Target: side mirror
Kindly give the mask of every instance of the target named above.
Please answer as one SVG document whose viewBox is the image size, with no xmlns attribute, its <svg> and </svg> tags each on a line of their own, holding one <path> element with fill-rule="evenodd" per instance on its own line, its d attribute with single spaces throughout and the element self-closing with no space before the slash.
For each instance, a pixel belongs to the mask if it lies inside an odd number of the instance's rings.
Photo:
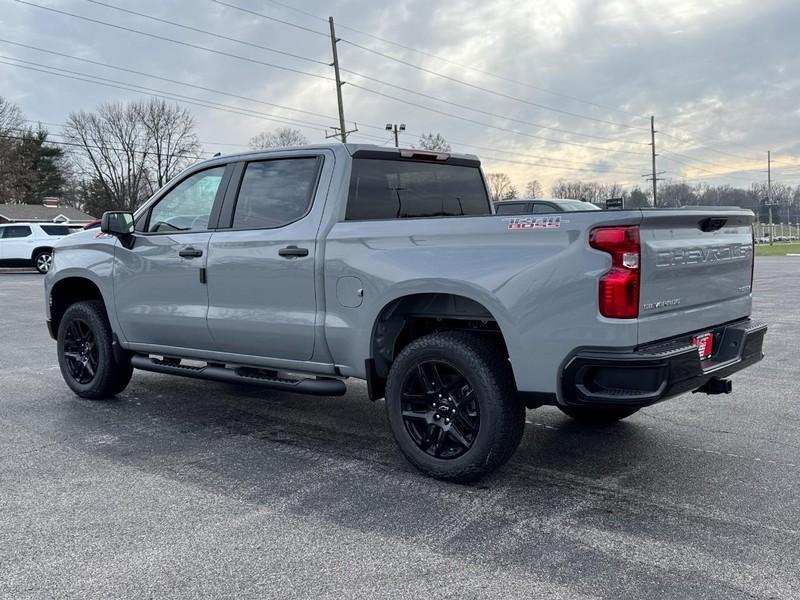
<svg viewBox="0 0 800 600">
<path fill-rule="evenodd" d="M 126 237 L 132 235 L 134 231 L 134 218 L 133 213 L 125 211 L 108 211 L 103 214 L 100 227 L 102 232 L 108 234 L 119 237 Z"/>
</svg>

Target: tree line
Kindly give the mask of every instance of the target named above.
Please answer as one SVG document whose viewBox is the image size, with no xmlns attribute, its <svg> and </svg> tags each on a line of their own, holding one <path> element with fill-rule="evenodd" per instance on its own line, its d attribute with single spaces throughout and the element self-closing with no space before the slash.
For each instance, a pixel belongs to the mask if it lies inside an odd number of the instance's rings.
<svg viewBox="0 0 800 600">
<path fill-rule="evenodd" d="M 102 103 L 95 111 L 76 111 L 69 114 L 59 139 L 51 139 L 51 135 L 43 125 L 30 126 L 19 106 L 0 96 L 0 203 L 40 203 L 44 197 L 54 196 L 95 216 L 107 210 L 133 210 L 185 167 L 203 158 L 193 116 L 187 108 L 161 99 Z M 530 177 L 520 190 L 507 172 L 488 172 L 486 182 L 493 202 L 518 198 L 552 197 L 581 199 L 603 207 L 609 198 L 622 198 L 626 207 L 653 207 L 652 190 L 570 178 L 557 179 L 547 191 L 538 179 Z M 766 182 L 754 183 L 745 189 L 726 185 L 690 184 L 678 181 L 662 183 L 658 189 L 658 207 L 674 207 L 692 205 L 737 206 L 754 210 L 766 221 L 768 209 L 765 202 L 767 195 Z M 773 221 L 797 223 L 800 218 L 800 188 L 772 183 Z M 284 127 L 258 133 L 248 141 L 252 149 L 305 145 L 309 141 L 299 129 Z M 414 147 L 439 152 L 451 152 L 451 146 L 439 132 L 422 134 Z"/>
</svg>

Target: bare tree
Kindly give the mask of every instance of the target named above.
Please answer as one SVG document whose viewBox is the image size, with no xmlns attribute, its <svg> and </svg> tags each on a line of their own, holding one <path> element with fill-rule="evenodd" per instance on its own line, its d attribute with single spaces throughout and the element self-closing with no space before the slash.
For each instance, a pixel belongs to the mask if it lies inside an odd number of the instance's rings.
<svg viewBox="0 0 800 600">
<path fill-rule="evenodd" d="M 426 134 L 421 135 L 418 141 L 419 148 L 425 150 L 441 152 L 451 152 L 451 147 L 444 137 L 439 133 L 430 132 Z"/>
<path fill-rule="evenodd" d="M 18 165 L 18 156 L 16 149 L 20 135 L 24 124 L 24 117 L 18 105 L 0 96 L 0 197 L 2 202 L 10 202 L 15 200 L 16 196 Z"/>
<path fill-rule="evenodd" d="M 249 143 L 251 148 L 256 150 L 281 147 L 296 146 L 300 146 L 308 144 L 308 140 L 299 129 L 286 127 L 280 128 L 273 131 L 264 131 L 251 138 Z"/>
<path fill-rule="evenodd" d="M 170 104 L 162 99 L 152 98 L 147 101 L 133 105 L 139 113 L 139 117 L 145 130 L 149 141 L 148 148 L 147 167 L 149 180 L 152 190 L 159 188 L 192 162 L 198 160 L 200 145 L 194 130 L 194 119 L 188 109 L 177 104 Z"/>
<path fill-rule="evenodd" d="M 525 193 L 526 197 L 535 199 L 536 198 L 541 198 L 543 194 L 543 188 L 541 184 L 538 180 L 534 179 L 527 182 L 525 189 Z"/>
<path fill-rule="evenodd" d="M 486 177 L 489 188 L 491 200 L 495 202 L 512 199 L 517 196 L 517 191 L 510 178 L 506 173 L 499 172 L 497 173 L 489 173 Z"/>
<path fill-rule="evenodd" d="M 69 142 L 78 145 L 73 157 L 77 171 L 87 179 L 96 181 L 105 194 L 105 206 L 94 207 L 93 211 L 97 213 L 107 210 L 134 210 L 147 198 L 150 188 L 147 169 L 150 153 L 151 136 L 141 117 L 141 107 L 134 103 L 126 104 L 116 102 L 101 104 L 96 112 L 71 112 L 64 127 L 64 135 Z"/>
<path fill-rule="evenodd" d="M 24 118 L 21 110 L 18 105 L 0 96 L 0 134 L 5 135 L 13 134 L 14 130 L 22 127 L 24 122 Z"/>
</svg>

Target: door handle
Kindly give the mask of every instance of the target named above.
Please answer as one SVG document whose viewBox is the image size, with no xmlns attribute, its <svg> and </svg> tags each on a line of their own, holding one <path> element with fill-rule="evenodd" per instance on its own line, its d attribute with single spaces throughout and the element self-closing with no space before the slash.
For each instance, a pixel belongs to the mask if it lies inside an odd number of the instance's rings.
<svg viewBox="0 0 800 600">
<path fill-rule="evenodd" d="M 181 257 L 188 258 L 192 258 L 201 257 L 203 253 L 202 250 L 191 247 L 186 247 L 181 249 L 177 254 Z"/>
<path fill-rule="evenodd" d="M 309 252 L 308 248 L 301 248 L 295 245 L 291 245 L 286 247 L 279 250 L 278 253 L 280 256 L 288 258 L 297 257 L 303 257 L 308 256 Z"/>
</svg>

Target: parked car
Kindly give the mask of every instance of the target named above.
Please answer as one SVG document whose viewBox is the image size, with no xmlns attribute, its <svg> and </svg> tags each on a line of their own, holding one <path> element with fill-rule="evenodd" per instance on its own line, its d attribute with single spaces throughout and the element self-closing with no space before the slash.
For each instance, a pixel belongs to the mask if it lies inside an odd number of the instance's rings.
<svg viewBox="0 0 800 600">
<path fill-rule="evenodd" d="M 400 450 L 421 472 L 450 481 L 472 481 L 499 467 L 513 454 L 524 432 L 525 408 L 551 404 L 580 422 L 601 423 L 623 419 L 643 407 L 686 392 L 723 393 L 731 390 L 729 375 L 761 360 L 766 325 L 750 320 L 753 249 L 751 211 L 716 208 L 602 211 L 590 209 L 566 214 L 494 216 L 477 157 L 346 144 L 254 152 L 215 158 L 190 167 L 136 212 L 106 212 L 99 232 L 85 231 L 60 241 L 45 287 L 48 326 L 57 343 L 59 365 L 67 385 L 82 398 L 106 398 L 125 390 L 134 369 L 327 396 L 345 394 L 347 377 L 366 380 L 370 399 L 385 398 L 389 425 Z"/>
<path fill-rule="evenodd" d="M 12 224 L 0 224 L 0 266 L 13 267 L 34 267 L 42 274 L 47 273 L 52 263 L 52 250 L 55 242 L 74 232 L 69 226 L 60 224 L 14 223 Z"/>
<path fill-rule="evenodd" d="M 546 199 L 535 199 L 502 201 L 495 203 L 495 213 L 504 215 L 525 214 L 539 214 L 568 212 L 601 210 L 599 207 L 589 202 L 573 199 L 561 199 L 550 198 Z"/>
</svg>

